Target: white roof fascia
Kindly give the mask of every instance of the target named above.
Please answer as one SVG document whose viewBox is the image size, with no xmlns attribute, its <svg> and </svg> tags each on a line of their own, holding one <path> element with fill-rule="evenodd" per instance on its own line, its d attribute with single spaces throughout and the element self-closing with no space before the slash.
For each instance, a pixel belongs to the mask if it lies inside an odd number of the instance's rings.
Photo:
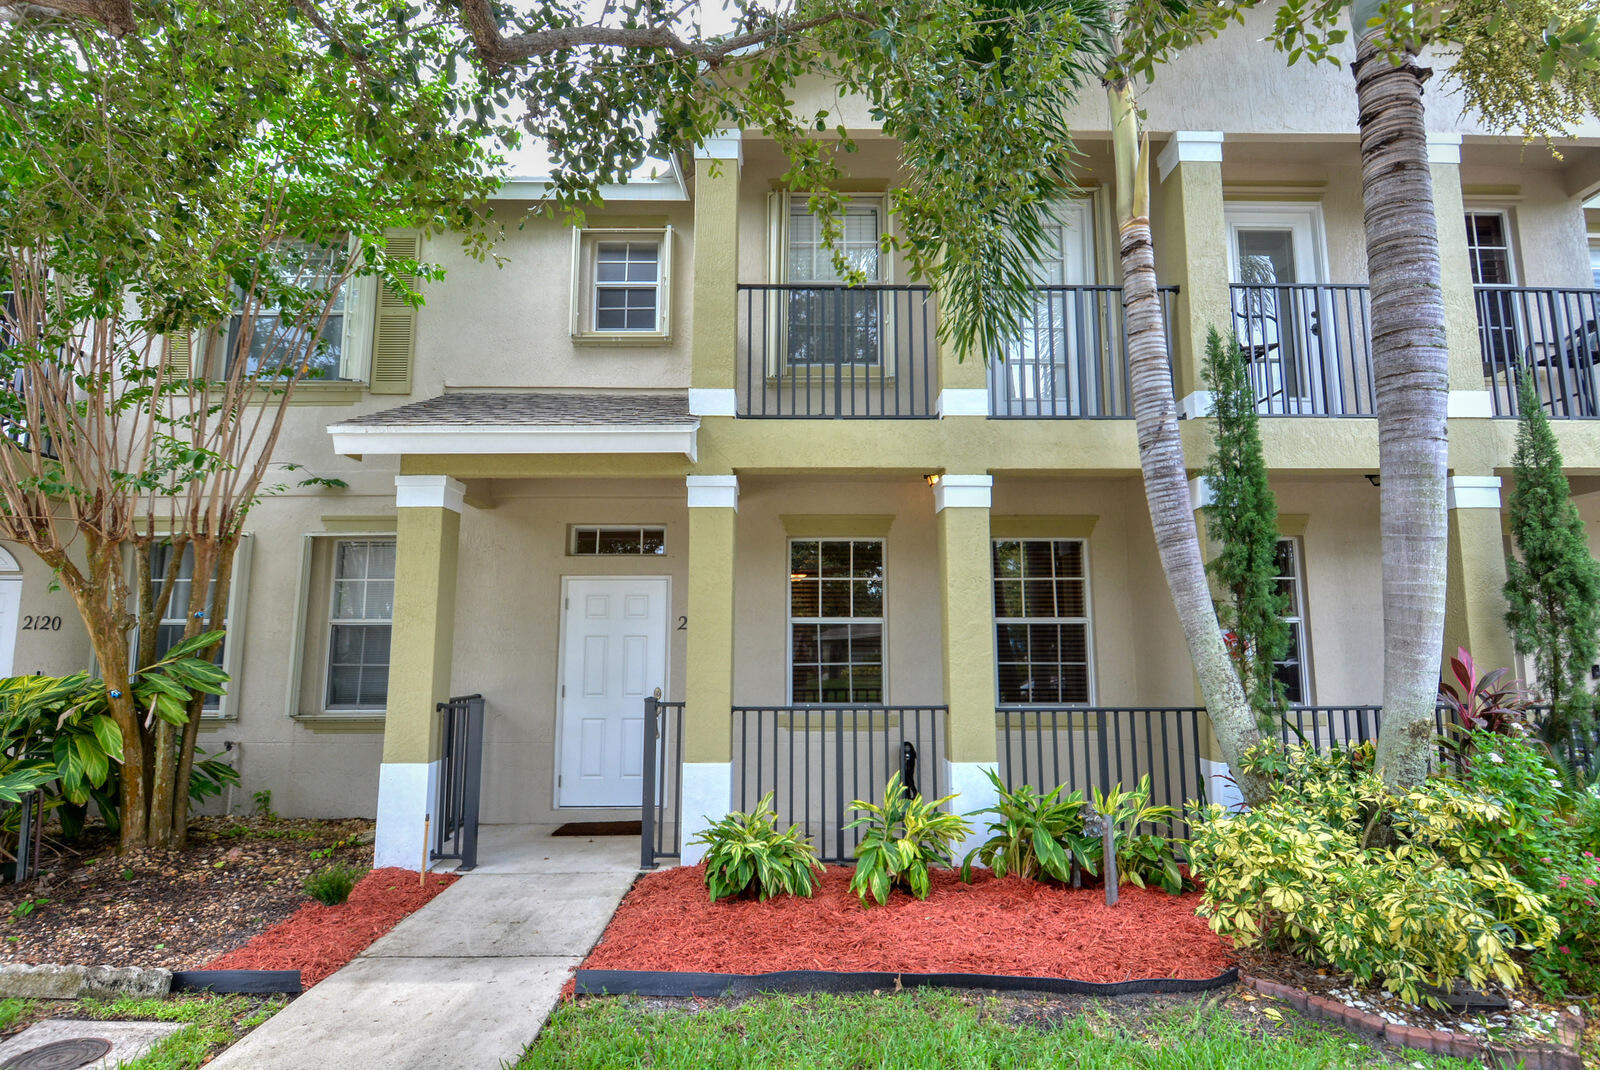
<svg viewBox="0 0 1600 1070">
<path fill-rule="evenodd" d="M 346 456 L 390 456 L 412 454 L 469 455 L 496 454 L 644 454 L 681 453 L 692 461 L 697 459 L 698 419 L 691 424 L 653 425 L 463 425 L 383 425 L 335 424 L 328 427 L 335 453 Z"/>
</svg>

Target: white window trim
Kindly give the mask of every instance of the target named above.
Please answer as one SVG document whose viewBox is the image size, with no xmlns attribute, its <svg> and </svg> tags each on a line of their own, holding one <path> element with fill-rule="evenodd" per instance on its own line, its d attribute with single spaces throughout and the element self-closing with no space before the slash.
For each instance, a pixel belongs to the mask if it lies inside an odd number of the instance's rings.
<svg viewBox="0 0 1600 1070">
<path fill-rule="evenodd" d="M 795 624 L 858 623 L 868 624 L 877 623 L 880 629 L 880 699 L 874 702 L 834 703 L 821 702 L 801 704 L 813 708 L 845 708 L 889 705 L 889 659 L 888 540 L 882 536 L 829 535 L 825 536 L 798 536 L 785 539 L 785 572 L 784 599 L 786 619 L 785 682 L 786 705 L 796 705 L 793 692 L 794 653 L 793 638 Z M 792 589 L 789 571 L 792 567 L 792 547 L 797 542 L 877 542 L 883 550 L 883 610 L 878 617 L 795 617 L 793 613 Z"/>
<path fill-rule="evenodd" d="M 236 700 L 242 676 L 244 649 L 244 624 L 247 620 L 249 577 L 252 564 L 255 536 L 251 533 L 243 533 L 236 548 L 230 586 L 227 617 L 224 623 L 225 635 L 222 666 L 229 676 L 226 693 L 222 695 L 215 710 L 202 710 L 202 724 L 210 724 L 237 720 L 239 715 Z M 91 657 L 90 671 L 99 674 L 98 662 Z M 162 622 L 183 623 L 179 617 L 166 617 Z M 130 560 L 128 574 L 133 574 Z M 235 628 L 235 621 L 242 622 Z"/>
<path fill-rule="evenodd" d="M 1297 280 L 1303 284 L 1325 283 L 1330 277 L 1323 210 L 1320 202 L 1254 202 L 1229 200 L 1224 203 L 1224 218 L 1228 236 L 1227 245 L 1229 280 L 1236 283 L 1242 281 L 1238 255 L 1238 235 L 1241 231 L 1260 230 L 1291 230 L 1297 238 L 1297 267 L 1308 266 L 1315 277 Z M 1308 238 L 1310 245 L 1308 250 L 1298 251 L 1299 238 Z"/>
<path fill-rule="evenodd" d="M 1600 233 L 1590 233 L 1588 243 L 1592 281 L 1591 285 L 1595 288 L 1600 289 Z"/>
<path fill-rule="evenodd" d="M 1283 615 L 1281 619 L 1298 625 L 1300 638 L 1300 670 L 1302 698 L 1299 707 L 1316 706 L 1314 675 L 1312 668 L 1311 643 L 1305 577 L 1306 563 L 1303 541 L 1300 536 L 1279 536 L 1278 542 L 1290 544 L 1295 563 L 1295 574 L 1292 578 L 1294 583 L 1296 604 L 1299 608 L 1297 613 Z M 1275 580 L 1289 577 L 1275 576 Z"/>
<path fill-rule="evenodd" d="M 669 556 L 670 550 L 667 541 L 668 525 L 660 523 L 645 523 L 641 524 L 569 524 L 566 554 L 570 557 L 597 558 L 655 558 Z M 578 533 L 587 531 L 604 532 L 622 532 L 637 533 L 642 541 L 644 532 L 660 531 L 663 549 L 660 553 L 612 554 L 589 553 L 581 552 L 577 549 Z"/>
<path fill-rule="evenodd" d="M 326 705 L 326 656 L 319 671 L 318 701 L 309 709 L 302 707 L 300 694 L 305 680 L 306 643 L 311 611 L 310 592 L 316 545 L 319 540 L 396 540 L 396 532 L 393 528 L 386 530 L 362 530 L 311 532 L 303 534 L 300 560 L 297 577 L 297 597 L 291 635 L 289 685 L 286 696 L 285 713 L 291 719 L 317 722 L 342 720 L 383 721 L 387 710 L 327 710 Z M 328 619 L 320 620 L 320 627 L 327 627 Z"/>
<path fill-rule="evenodd" d="M 365 706 L 333 707 L 330 701 L 330 691 L 333 647 L 332 632 L 336 626 L 369 627 L 382 623 L 381 619 L 371 618 L 352 619 L 335 617 L 334 613 L 337 603 L 339 578 L 337 568 L 338 544 L 346 542 L 352 543 L 391 542 L 398 544 L 395 534 L 374 537 L 342 534 L 333 542 L 332 557 L 329 566 L 329 594 L 327 607 L 321 623 L 327 634 L 327 648 L 321 661 L 322 679 L 319 691 L 320 700 L 318 704 L 326 714 L 334 716 L 359 716 L 387 712 L 387 699 L 383 707 Z M 391 615 L 387 620 L 392 642 L 394 625 L 393 608 L 391 603 Z M 371 582 L 369 577 L 361 577 L 363 583 Z M 392 646 L 389 667 L 392 668 Z"/>
<path fill-rule="evenodd" d="M 791 191 L 774 191 L 768 197 L 768 254 L 767 277 L 771 283 L 786 284 L 792 282 L 789 272 L 790 215 L 795 205 L 807 205 L 810 194 Z M 765 315 L 767 342 L 767 375 L 774 378 L 784 375 L 788 367 L 784 294 L 780 291 L 768 291 Z M 890 198 L 887 191 L 845 194 L 844 207 L 869 203 L 879 211 L 880 239 L 892 233 L 893 223 L 890 214 Z M 893 252 L 883 250 L 880 245 L 877 276 L 868 283 L 888 285 L 895 281 Z M 875 365 L 856 366 L 868 376 L 876 373 L 892 379 L 896 372 L 891 363 L 896 347 L 888 346 Z M 884 311 L 884 321 L 880 327 L 880 339 L 895 338 L 894 301 Z M 827 374 L 827 365 L 812 365 L 817 375 Z M 811 283 L 817 286 L 843 285 L 822 281 Z"/>
<path fill-rule="evenodd" d="M 659 227 L 572 227 L 570 311 L 569 331 L 573 341 L 615 344 L 659 344 L 671 339 L 671 310 L 673 299 L 672 268 L 675 230 L 670 224 Z M 655 242 L 658 248 L 657 297 L 657 321 L 655 330 L 600 331 L 594 328 L 595 298 L 595 262 L 598 243 L 609 240 Z"/>
<path fill-rule="evenodd" d="M 994 545 L 1003 542 L 1075 542 L 1081 545 L 1084 567 L 1084 603 L 1088 613 L 1083 617 L 1001 617 L 997 614 L 993 615 L 995 650 L 995 675 L 994 692 L 997 706 L 1000 702 L 998 629 L 1001 624 L 1064 623 L 1081 623 L 1085 626 L 1086 640 L 1086 670 L 1088 699 L 1084 702 L 1004 703 L 1004 707 L 1010 709 L 1042 709 L 1081 706 L 1088 708 L 1097 706 L 1097 682 L 1095 637 L 1090 547 L 1088 538 L 1069 536 L 1041 536 L 1037 537 L 993 537 L 990 541 L 990 579 L 988 595 L 992 606 L 996 579 L 993 573 Z"/>
</svg>

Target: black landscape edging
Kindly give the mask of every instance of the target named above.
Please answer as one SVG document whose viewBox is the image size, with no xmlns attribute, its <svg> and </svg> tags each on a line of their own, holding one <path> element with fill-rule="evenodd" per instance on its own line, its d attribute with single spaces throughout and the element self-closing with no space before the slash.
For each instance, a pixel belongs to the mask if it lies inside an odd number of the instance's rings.
<svg viewBox="0 0 1600 1070">
<path fill-rule="evenodd" d="M 206 991 L 223 994 L 279 994 L 300 995 L 303 990 L 300 970 L 191 970 L 172 972 L 171 992 L 194 991 Z"/>
<path fill-rule="evenodd" d="M 580 969 L 576 971 L 575 990 L 577 995 L 629 995 L 671 997 L 751 996 L 766 993 L 860 993 L 887 989 L 932 987 L 1097 996 L 1188 993 L 1224 988 L 1238 982 L 1238 968 L 1231 968 L 1210 979 L 1149 978 L 1106 983 L 1070 979 L 960 973 L 841 972 L 808 970 L 783 971 L 752 975 L 658 971 Z"/>
</svg>

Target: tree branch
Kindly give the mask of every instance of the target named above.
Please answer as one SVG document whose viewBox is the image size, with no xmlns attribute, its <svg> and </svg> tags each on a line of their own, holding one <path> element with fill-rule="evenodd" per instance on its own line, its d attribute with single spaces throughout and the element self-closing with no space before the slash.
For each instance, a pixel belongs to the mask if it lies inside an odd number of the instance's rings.
<svg viewBox="0 0 1600 1070">
<path fill-rule="evenodd" d="M 0 3 L 0 19 L 47 18 L 60 18 L 91 21 L 101 24 L 114 36 L 121 37 L 138 29 L 130 0 L 50 0 L 46 3 Z"/>
</svg>

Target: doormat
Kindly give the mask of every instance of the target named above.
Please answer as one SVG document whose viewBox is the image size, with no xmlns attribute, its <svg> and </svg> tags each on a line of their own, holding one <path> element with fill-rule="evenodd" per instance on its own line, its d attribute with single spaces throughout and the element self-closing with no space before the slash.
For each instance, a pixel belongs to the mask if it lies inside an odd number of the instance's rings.
<svg viewBox="0 0 1600 1070">
<path fill-rule="evenodd" d="M 1238 981 L 1238 968 L 1230 968 L 1214 977 L 1202 979 L 1154 978 L 1107 982 L 1089 982 L 1076 979 L 958 973 L 839 972 L 812 970 L 784 971 L 751 975 L 683 972 L 581 969 L 576 971 L 575 992 L 579 995 L 631 995 L 665 997 L 744 997 L 770 993 L 861 993 L 927 987 L 1097 996 L 1190 993 L 1232 986 Z"/>
<path fill-rule="evenodd" d="M 641 835 L 641 823 L 637 821 L 623 821 L 574 822 L 564 824 L 556 828 L 551 835 L 561 837 L 601 837 L 622 836 L 637 837 Z"/>
</svg>

